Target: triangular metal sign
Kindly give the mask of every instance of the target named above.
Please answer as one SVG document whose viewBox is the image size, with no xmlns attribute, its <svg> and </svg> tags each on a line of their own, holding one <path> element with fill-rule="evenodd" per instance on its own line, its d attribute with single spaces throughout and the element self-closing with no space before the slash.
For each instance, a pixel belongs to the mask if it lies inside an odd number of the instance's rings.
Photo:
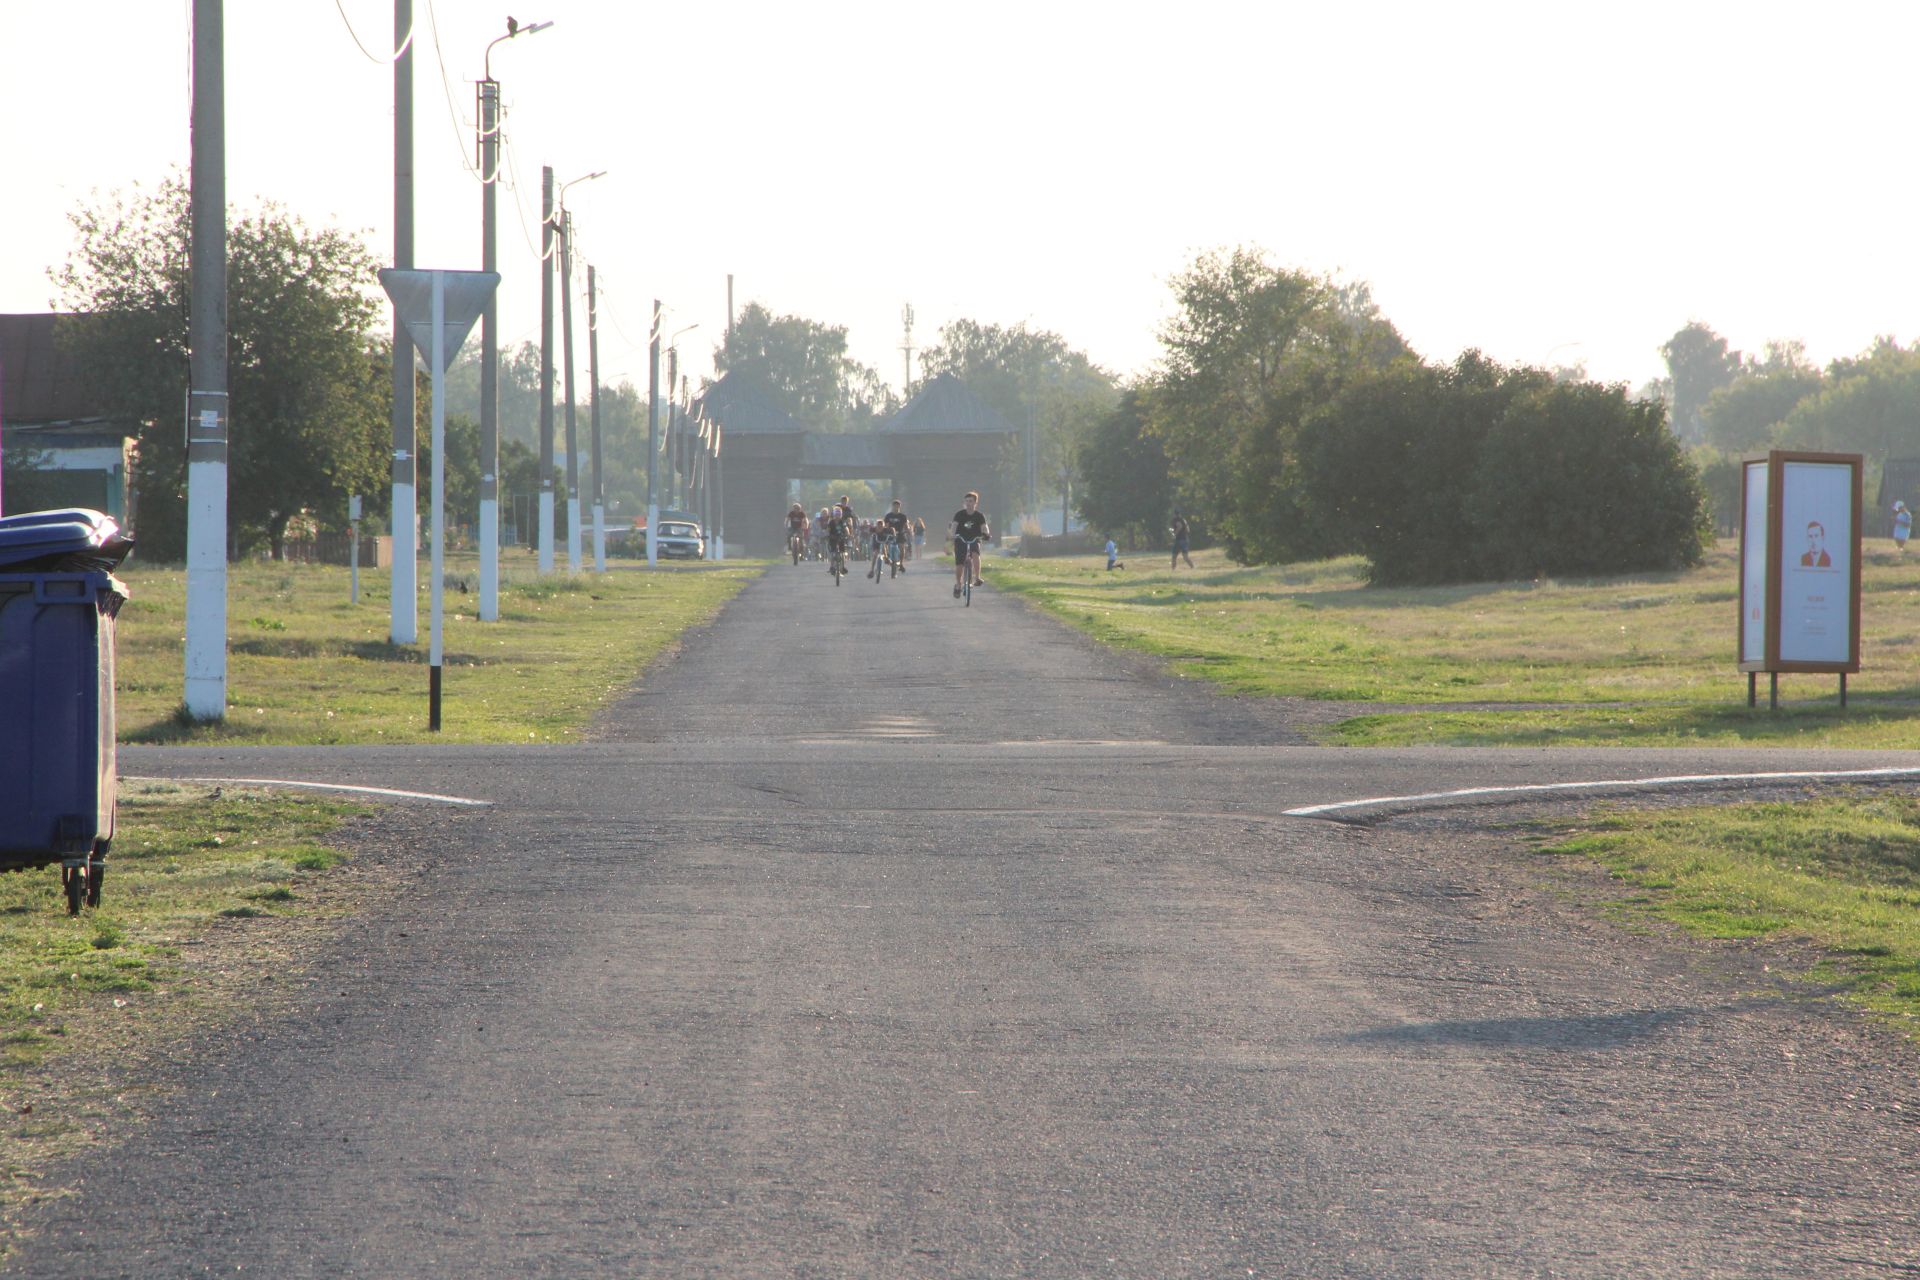
<svg viewBox="0 0 1920 1280">
<path fill-rule="evenodd" d="M 498 285 L 501 276 L 495 272 L 451 270 L 421 270 L 386 268 L 378 271 L 380 282 L 396 308 L 400 320 L 422 356 L 430 365 L 433 359 L 433 293 L 435 277 L 442 279 L 443 299 L 442 327 L 443 341 L 442 358 L 449 367 Z"/>
</svg>

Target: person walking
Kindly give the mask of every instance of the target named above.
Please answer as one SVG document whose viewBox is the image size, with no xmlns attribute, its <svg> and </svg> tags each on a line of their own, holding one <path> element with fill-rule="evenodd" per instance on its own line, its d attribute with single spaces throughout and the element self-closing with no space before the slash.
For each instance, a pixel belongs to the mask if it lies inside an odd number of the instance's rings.
<svg viewBox="0 0 1920 1280">
<path fill-rule="evenodd" d="M 1190 526 L 1184 515 L 1177 511 L 1173 515 L 1170 531 L 1173 537 L 1170 570 L 1177 569 L 1180 560 L 1184 558 L 1189 568 L 1194 568 L 1190 555 Z"/>
<path fill-rule="evenodd" d="M 1118 545 L 1110 533 L 1105 542 L 1106 566 L 1108 571 L 1112 571 L 1118 568 L 1125 568 L 1118 560 Z"/>
<path fill-rule="evenodd" d="M 1899 551 L 1904 552 L 1910 535 L 1913 521 L 1912 513 L 1903 500 L 1895 502 L 1893 510 L 1893 538 Z"/>
</svg>

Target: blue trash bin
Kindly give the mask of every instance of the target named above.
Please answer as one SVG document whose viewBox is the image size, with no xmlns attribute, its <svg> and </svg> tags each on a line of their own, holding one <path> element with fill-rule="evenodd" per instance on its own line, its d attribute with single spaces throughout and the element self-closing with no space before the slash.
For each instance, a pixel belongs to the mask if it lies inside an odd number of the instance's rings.
<svg viewBox="0 0 1920 1280">
<path fill-rule="evenodd" d="M 114 835 L 117 794 L 114 700 L 115 618 L 128 590 L 111 572 L 132 547 L 112 519 L 97 512 L 73 509 L 0 518 L 0 871 L 60 865 L 69 912 L 98 903 L 107 849 Z"/>
</svg>

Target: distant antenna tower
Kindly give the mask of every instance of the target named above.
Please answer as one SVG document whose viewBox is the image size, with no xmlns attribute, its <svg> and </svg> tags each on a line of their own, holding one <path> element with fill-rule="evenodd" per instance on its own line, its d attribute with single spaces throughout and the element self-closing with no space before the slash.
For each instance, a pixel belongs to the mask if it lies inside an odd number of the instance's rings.
<svg viewBox="0 0 1920 1280">
<path fill-rule="evenodd" d="M 903 398 L 910 390 L 912 381 L 913 355 L 915 348 L 912 341 L 912 335 L 914 319 L 914 311 L 910 302 L 904 306 L 902 315 L 904 327 L 903 349 L 905 368 L 905 379 L 902 390 Z"/>
</svg>

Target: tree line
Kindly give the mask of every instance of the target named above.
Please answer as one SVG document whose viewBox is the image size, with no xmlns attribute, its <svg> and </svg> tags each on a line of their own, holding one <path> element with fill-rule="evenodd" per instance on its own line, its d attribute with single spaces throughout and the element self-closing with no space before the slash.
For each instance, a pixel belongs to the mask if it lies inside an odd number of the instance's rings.
<svg viewBox="0 0 1920 1280">
<path fill-rule="evenodd" d="M 1366 555 L 1377 583 L 1420 583 L 1674 568 L 1699 562 L 1710 534 L 1700 477 L 1667 427 L 1665 404 L 1563 372 L 1501 365 L 1472 350 L 1441 367 L 1418 357 L 1361 286 L 1275 266 L 1257 249 L 1203 254 L 1173 281 L 1176 307 L 1161 335 L 1165 355 L 1079 443 L 1083 513 L 1095 524 L 1153 539 L 1177 507 L 1242 563 L 1274 562 L 1357 552 Z"/>
</svg>

